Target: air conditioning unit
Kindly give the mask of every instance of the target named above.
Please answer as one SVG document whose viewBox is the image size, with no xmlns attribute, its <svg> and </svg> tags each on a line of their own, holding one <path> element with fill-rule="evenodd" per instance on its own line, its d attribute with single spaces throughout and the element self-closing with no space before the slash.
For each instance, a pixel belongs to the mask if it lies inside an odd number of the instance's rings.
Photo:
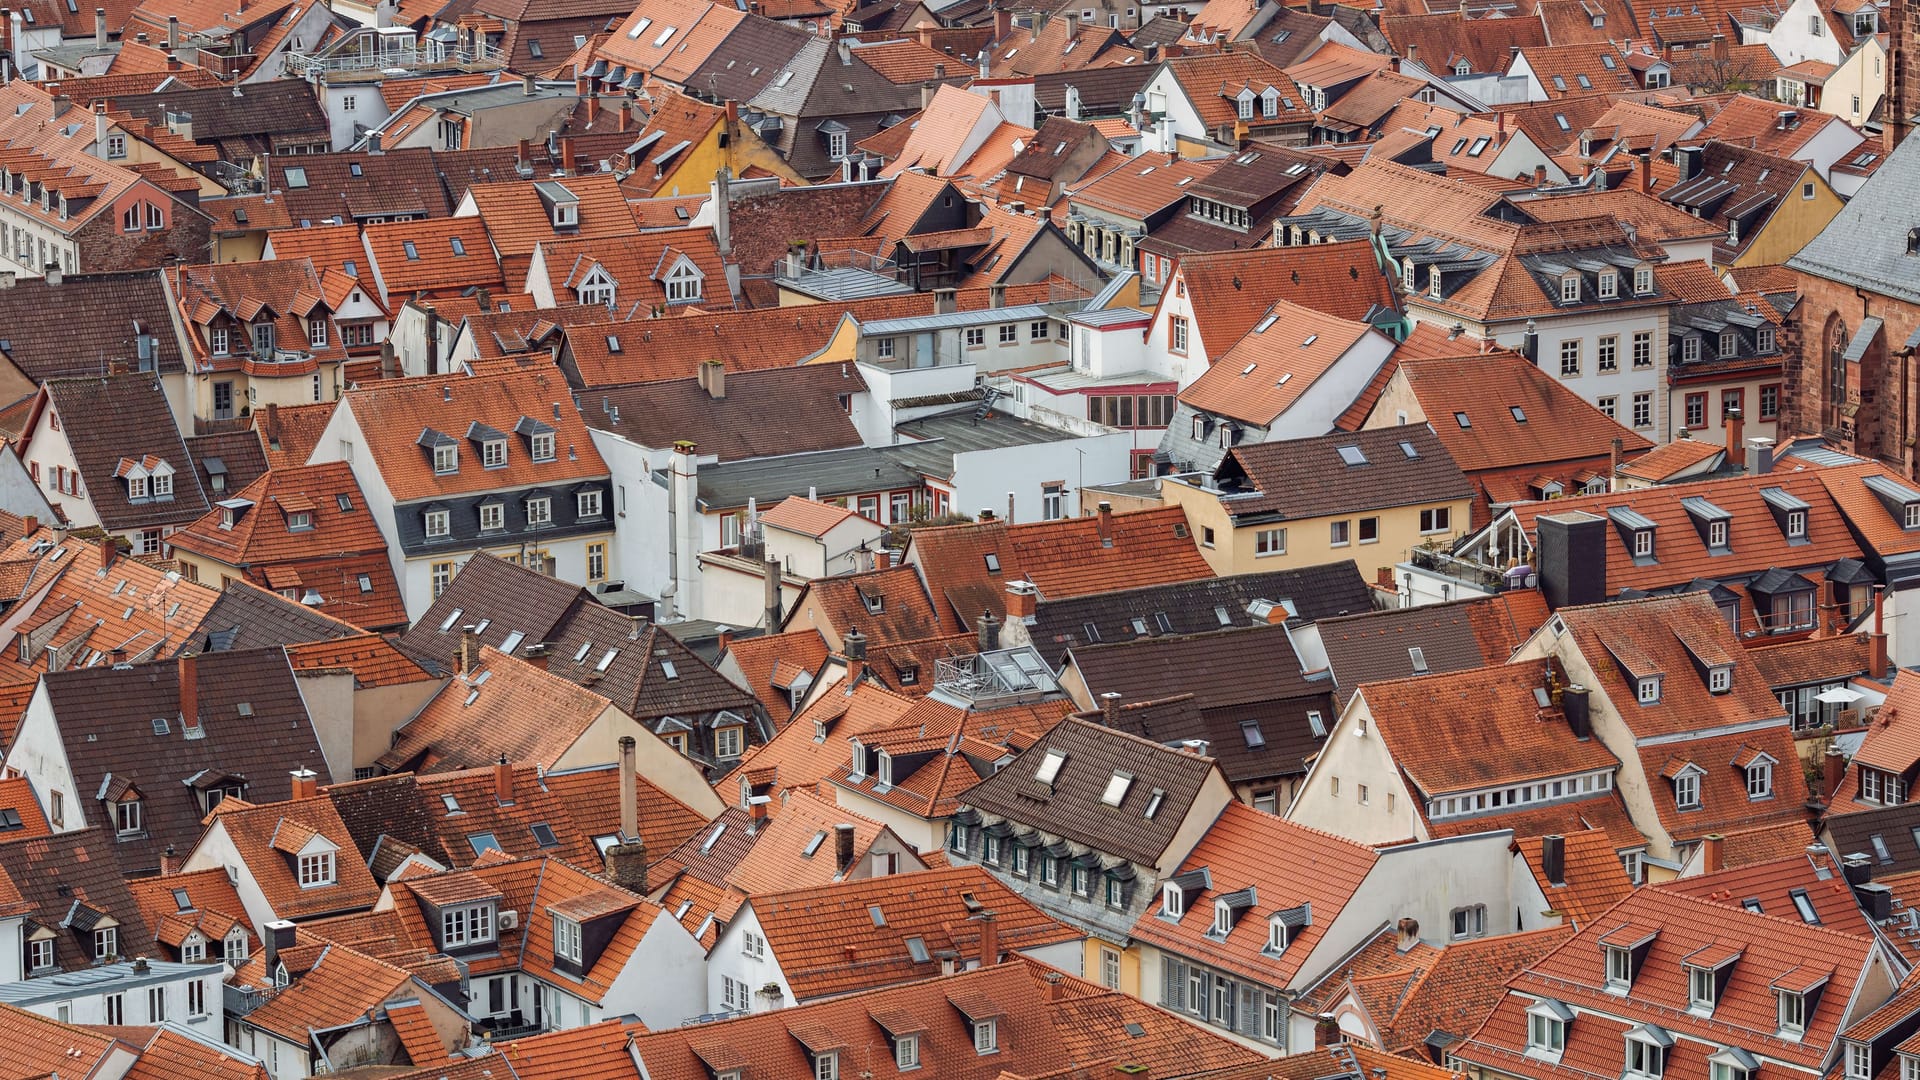
<svg viewBox="0 0 1920 1080">
<path fill-rule="evenodd" d="M 519 913 L 515 910 L 503 910 L 498 913 L 497 923 L 500 930 L 511 930 L 517 928 L 519 921 Z"/>
</svg>

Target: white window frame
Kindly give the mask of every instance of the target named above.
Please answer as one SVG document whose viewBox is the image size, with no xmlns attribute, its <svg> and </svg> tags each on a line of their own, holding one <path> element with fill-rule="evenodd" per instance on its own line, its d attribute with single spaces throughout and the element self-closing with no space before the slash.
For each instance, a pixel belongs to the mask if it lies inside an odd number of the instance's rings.
<svg viewBox="0 0 1920 1080">
<path fill-rule="evenodd" d="M 553 947 L 556 958 L 566 960 L 577 964 L 582 962 L 581 925 L 576 921 L 554 915 L 552 922 L 553 928 Z"/>
<path fill-rule="evenodd" d="M 297 878 L 301 888 L 310 888 L 328 886 L 336 883 L 336 868 L 335 853 L 330 851 L 298 856 Z"/>
<path fill-rule="evenodd" d="M 997 1019 L 990 1018 L 972 1022 L 972 1035 L 975 1052 L 979 1055 L 993 1054 L 998 1052 Z"/>
</svg>

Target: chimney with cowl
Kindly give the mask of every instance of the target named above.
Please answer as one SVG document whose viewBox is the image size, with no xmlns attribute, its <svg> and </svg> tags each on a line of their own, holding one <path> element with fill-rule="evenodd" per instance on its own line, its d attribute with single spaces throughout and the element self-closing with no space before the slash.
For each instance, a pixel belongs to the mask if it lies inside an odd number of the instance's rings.
<svg viewBox="0 0 1920 1080">
<path fill-rule="evenodd" d="M 643 895 L 648 891 L 647 851 L 645 843 L 638 831 L 635 759 L 636 740 L 632 735 L 619 738 L 619 763 L 618 772 L 620 816 L 620 831 L 619 842 L 607 848 L 604 855 L 606 876 L 617 885 Z"/>
</svg>

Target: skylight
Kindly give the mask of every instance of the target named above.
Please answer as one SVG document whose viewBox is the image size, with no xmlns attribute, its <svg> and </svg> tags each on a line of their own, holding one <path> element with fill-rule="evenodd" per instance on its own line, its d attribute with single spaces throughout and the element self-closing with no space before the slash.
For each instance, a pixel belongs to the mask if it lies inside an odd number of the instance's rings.
<svg viewBox="0 0 1920 1080">
<path fill-rule="evenodd" d="M 1271 327 L 1277 320 L 1277 314 L 1268 314 L 1258 323 L 1254 329 L 1254 333 L 1263 333 Z"/>
<path fill-rule="evenodd" d="M 1468 415 L 1464 412 L 1455 412 L 1454 417 L 1460 428 L 1465 429 L 1470 429 L 1472 425 Z"/>
<path fill-rule="evenodd" d="M 1048 750 L 1035 773 L 1035 779 L 1044 784 L 1052 784 L 1057 777 L 1068 755 L 1065 751 L 1057 750 Z"/>
<path fill-rule="evenodd" d="M 872 923 L 876 927 L 885 927 L 887 923 L 884 913 L 880 906 L 876 905 L 869 905 L 867 909 Z"/>
<path fill-rule="evenodd" d="M 1419 457 L 1418 451 L 1411 442 L 1403 441 L 1398 444 L 1405 457 L 1410 459 L 1414 459 Z"/>
<path fill-rule="evenodd" d="M 727 829 L 727 825 L 723 823 L 716 826 L 710 835 L 702 844 L 701 851 L 703 855 L 710 853 L 714 846 Z"/>
<path fill-rule="evenodd" d="M 673 35 L 677 29 L 675 26 L 667 26 L 654 40 L 652 43 L 655 48 L 664 46 Z"/>
<path fill-rule="evenodd" d="M 1510 412 L 1514 420 L 1518 423 L 1527 423 L 1527 418 L 1522 408 L 1518 406 L 1510 406 Z"/>
<path fill-rule="evenodd" d="M 826 832 L 822 830 L 815 833 L 803 851 L 803 857 L 812 858 L 821 846 L 826 836 Z"/>
<path fill-rule="evenodd" d="M 1150 820 L 1154 818 L 1164 802 L 1165 794 L 1162 789 L 1153 789 L 1143 813 L 1144 818 Z"/>
<path fill-rule="evenodd" d="M 601 658 L 596 666 L 596 670 L 603 673 L 609 669 L 613 661 L 619 654 L 619 650 L 615 649 L 608 649 Z"/>
<path fill-rule="evenodd" d="M 1347 445 L 1338 447 L 1338 453 L 1343 462 L 1349 466 L 1355 466 L 1369 464 L 1364 452 L 1358 445 Z"/>
<path fill-rule="evenodd" d="M 922 938 L 917 936 L 907 938 L 905 942 L 912 960 L 916 963 L 923 963 L 930 961 L 930 955 Z"/>
<path fill-rule="evenodd" d="M 634 39 L 639 38 L 642 33 L 649 28 L 652 22 L 651 17 L 642 17 L 629 32 L 629 38 Z"/>
<path fill-rule="evenodd" d="M 1418 646 L 1413 646 L 1408 649 L 1413 674 L 1420 675 L 1428 674 L 1430 670 L 1422 648 Z"/>
<path fill-rule="evenodd" d="M 1123 802 L 1133 780 L 1132 775 L 1124 772 L 1114 772 L 1100 800 L 1107 806 L 1117 807 Z"/>
</svg>

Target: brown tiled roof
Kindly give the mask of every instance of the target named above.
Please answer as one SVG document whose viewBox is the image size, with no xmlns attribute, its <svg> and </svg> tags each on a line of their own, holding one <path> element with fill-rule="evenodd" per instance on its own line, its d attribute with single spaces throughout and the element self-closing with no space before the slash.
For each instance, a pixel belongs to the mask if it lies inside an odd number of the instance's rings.
<svg viewBox="0 0 1920 1080">
<path fill-rule="evenodd" d="M 290 801 L 252 804 L 229 798 L 216 807 L 212 817 L 225 831 L 252 881 L 276 918 L 298 919 L 363 910 L 373 905 L 381 890 L 361 860 L 345 856 L 353 850 L 353 839 L 331 800 L 321 797 Z M 341 849 L 335 860 L 336 880 L 332 885 L 302 887 L 297 880 L 294 863 L 275 843 L 281 829 L 308 831 Z"/>
<path fill-rule="evenodd" d="M 732 640 L 722 658 L 730 657 L 741 673 L 748 690 L 752 692 L 778 728 L 791 718 L 794 707 L 787 691 L 795 686 L 797 677 L 803 673 L 810 679 L 826 658 L 828 647 L 818 630 L 806 629 Z"/>
<path fill-rule="evenodd" d="M 610 176 L 591 175 L 544 181 L 508 181 L 472 185 L 466 192 L 486 226 L 496 252 L 505 264 L 510 256 L 530 256 L 539 244 L 564 239 L 588 239 L 629 236 L 637 232 L 637 224 L 618 183 Z M 535 183 L 558 184 L 578 200 L 577 225 L 563 232 L 554 226 L 551 214 L 536 190 Z"/>
<path fill-rule="evenodd" d="M 304 701 L 282 649 L 210 653 L 178 661 L 119 668 L 110 664 L 49 674 L 42 681 L 77 790 L 69 794 L 85 817 L 113 821 L 110 802 L 135 793 L 141 802 L 141 835 L 123 838 L 114 847 L 122 867 L 130 874 L 157 869 L 164 847 L 187 851 L 198 837 L 206 808 L 195 780 L 208 775 L 242 778 L 248 798 L 265 803 L 291 795 L 290 769 L 307 768 L 324 775 L 329 771 Z M 191 668 L 196 697 L 183 701 L 180 673 Z"/>
<path fill-rule="evenodd" d="M 125 1055 L 125 1049 L 114 1036 L 96 1028 L 61 1023 L 9 1004 L 0 1004 L 0 1024 L 5 1024 L 8 1034 L 4 1047 L 0 1047 L 0 1067 L 9 1075 L 24 1077 L 51 1077 L 65 1075 L 91 1076 L 113 1070 L 117 1063 L 112 1059 Z"/>
<path fill-rule="evenodd" d="M 1204 893 L 1189 896 L 1178 919 L 1165 914 L 1162 898 L 1134 923 L 1133 936 L 1162 950 L 1198 960 L 1269 987 L 1290 987 L 1313 951 L 1376 864 L 1377 854 L 1363 845 L 1264 813 L 1231 801 L 1182 863 L 1182 872 L 1204 868 L 1209 876 Z M 1270 915 L 1310 905 L 1310 920 L 1292 931 L 1287 948 L 1276 955 L 1267 950 Z M 1223 940 L 1210 933 L 1215 926 L 1215 897 L 1248 889 L 1256 896 L 1252 906 L 1241 912 Z M 1004 771 L 1020 770 L 1020 762 Z"/>
<path fill-rule="evenodd" d="M 129 879 L 128 887 L 140 909 L 144 922 L 155 931 L 156 941 L 169 947 L 168 959 L 180 960 L 179 949 L 189 933 L 198 932 L 207 944 L 207 956 L 220 957 L 222 941 L 237 928 L 253 942 L 250 953 L 258 946 L 251 933 L 248 912 L 222 866 L 208 869 Z M 128 942 L 136 954 L 146 947 L 146 942 Z M 185 894 L 185 905 L 175 896 L 179 891 Z"/>
<path fill-rule="evenodd" d="M 1143 865 L 1158 864 L 1216 767 L 1213 760 L 1070 717 L 1056 725 L 1013 764 L 985 779 L 963 799 L 967 805 Z M 1104 804 L 1101 797 L 1116 770 L 1132 773 L 1134 779 L 1118 808 Z M 1065 753 L 1066 760 L 1052 782 L 1050 792 L 1041 791 L 1034 771 L 1050 752 Z M 1151 819 L 1141 812 L 1156 791 L 1163 794 L 1162 805 Z"/>
<path fill-rule="evenodd" d="M 1260 426 L 1272 425 L 1374 332 L 1370 324 L 1342 319 L 1279 299 L 1266 310 L 1265 317 L 1179 394 L 1180 401 L 1197 411 L 1229 417 Z"/>
<path fill-rule="evenodd" d="M 28 377 L 37 382 L 68 376 L 96 375 L 115 362 L 138 367 L 138 336 L 151 335 L 159 373 L 166 375 L 184 371 L 177 334 L 168 331 L 173 319 L 161 270 L 63 275 L 57 286 L 41 278 L 20 278 L 11 289 L 0 290 L 0 324 L 5 327 L 6 346 L 0 349 Z"/>
<path fill-rule="evenodd" d="M 1572 926 L 1562 926 L 1458 942 L 1446 946 L 1408 993 L 1383 1036 L 1390 1050 L 1412 1056 L 1426 1056 L 1439 1034 L 1461 1039 L 1473 1032 L 1492 1007 L 1506 994 L 1507 981 L 1571 938 Z M 1623 880 L 1625 874 L 1610 849 L 1602 855 Z"/>
<path fill-rule="evenodd" d="M 1513 591 L 1495 597 L 1410 608 L 1374 611 L 1319 621 L 1319 635 L 1336 683 L 1335 695 L 1341 707 L 1361 684 L 1404 678 L 1417 673 L 1409 649 L 1418 647 L 1426 671 L 1446 673 L 1505 663 L 1515 648 L 1545 621 L 1547 610 L 1535 592 Z"/>
<path fill-rule="evenodd" d="M 1591 829 L 1562 835 L 1562 869 L 1559 883 L 1548 879 L 1542 859 L 1544 836 L 1517 837 L 1516 845 L 1537 885 L 1546 897 L 1550 909 L 1560 912 L 1570 926 L 1586 926 L 1631 892 L 1634 886 L 1616 852 L 1616 839 L 1604 829 Z M 1482 1002 L 1483 1014 L 1488 1003 Z"/>
<path fill-rule="evenodd" d="M 383 294 L 393 301 L 417 294 L 450 291 L 479 286 L 504 290 L 504 282 L 497 256 L 488 241 L 486 224 L 478 218 L 429 219 L 369 225 L 365 228 L 363 262 L 369 258 L 378 275 L 376 279 Z"/>
<path fill-rule="evenodd" d="M 206 513 L 209 505 L 157 377 L 150 373 L 137 372 L 115 376 L 50 380 L 42 388 L 60 419 L 60 427 L 80 469 L 87 495 L 105 527 L 114 531 L 185 523 Z M 130 500 L 128 483 L 121 478 L 120 464 L 127 460 L 150 463 L 149 458 L 165 462 L 175 470 L 171 499 Z M 32 455 L 31 443 L 19 448 L 23 455 Z"/>
<path fill-rule="evenodd" d="M 850 811 L 804 788 L 789 791 L 774 817 L 762 826 L 752 845 L 727 874 L 726 883 L 732 891 L 748 898 L 799 887 L 823 885 L 845 879 L 851 869 L 838 866 L 833 834 L 838 824 L 852 824 L 854 831 L 854 866 L 858 865 L 878 838 L 892 833 L 887 825 Z M 826 837 L 818 846 L 813 844 L 816 835 Z"/>
<path fill-rule="evenodd" d="M 50 835 L 0 840 L 0 909 L 12 915 L 25 914 L 37 925 L 54 929 L 55 966 L 67 971 L 82 970 L 95 964 L 90 922 L 95 914 L 110 917 L 119 923 L 117 936 L 123 952 L 154 938 L 154 929 L 148 926 L 123 877 L 111 829 L 92 827 Z"/>
<path fill-rule="evenodd" d="M 1618 765 L 1617 759 L 1598 741 L 1576 739 L 1563 721 L 1543 714 L 1533 692 L 1544 685 L 1539 666 L 1526 662 L 1364 684 L 1356 691 L 1368 708 L 1372 729 L 1378 732 L 1398 768 L 1429 798 L 1450 793 L 1600 770 Z M 1441 725 L 1427 723 L 1432 710 L 1442 704 L 1475 722 Z"/>
<path fill-rule="evenodd" d="M 1434 71 L 1450 71 L 1459 60 L 1467 60 L 1473 73 L 1505 73 L 1513 46 L 1531 50 L 1548 44 L 1546 29 L 1541 20 L 1522 17 L 1499 17 L 1465 18 L 1458 12 L 1450 10 L 1440 13 L 1386 14 L 1379 18 L 1380 29 L 1397 52 Z"/>
<path fill-rule="evenodd" d="M 972 915 L 983 908 L 994 913 L 1000 948 L 1010 952 L 1078 940 L 1084 932 L 1059 924 L 979 867 L 970 866 L 887 876 L 763 894 L 750 900 L 756 918 L 798 1002 L 927 978 L 941 971 L 936 954 L 952 953 L 967 961 L 981 957 L 980 924 Z M 926 959 L 917 961 L 909 952 L 908 939 L 921 940 Z"/>
<path fill-rule="evenodd" d="M 311 967 L 239 1021 L 304 1046 L 315 1029 L 333 1029 L 365 1024 L 381 1004 L 404 992 L 413 978 L 404 970 L 341 945 L 325 945 Z"/>
<path fill-rule="evenodd" d="M 1182 509 L 1175 507 L 1010 525 L 998 521 L 915 530 L 907 552 L 939 602 L 943 623 L 955 630 L 968 630 L 982 610 L 1004 617 L 1006 582 L 1024 579 L 1038 586 L 1041 598 L 1058 598 L 1214 576 L 1200 554 Z"/>
<path fill-rule="evenodd" d="M 270 405 L 252 416 L 253 424 L 265 442 L 269 466 L 304 465 L 309 460 L 336 406 L 334 402 L 283 407 Z"/>
<path fill-rule="evenodd" d="M 1425 425 L 1411 424 L 1310 438 L 1280 440 L 1235 447 L 1222 467 L 1222 483 L 1241 482 L 1248 497 L 1230 503 L 1230 515 L 1237 518 L 1277 514 L 1291 521 L 1338 513 L 1471 498 L 1474 491 L 1440 440 Z M 1363 460 L 1358 464 L 1349 463 L 1345 452 L 1356 447 Z"/>
<path fill-rule="evenodd" d="M 482 645 L 464 676 L 452 680 L 396 732 L 392 748 L 379 759 L 390 770 L 432 772 L 474 768 L 491 764 L 502 754 L 515 763 L 557 764 L 610 707 L 608 700 L 559 676 Z"/>
<path fill-rule="evenodd" d="M 1810 638 L 1763 648 L 1751 648 L 1747 654 L 1769 687 L 1776 689 L 1806 685 L 1811 683 L 1847 680 L 1866 673 L 1869 667 L 1870 642 L 1865 634 L 1849 634 L 1822 638 Z"/>
<path fill-rule="evenodd" d="M 1165 68 L 1184 91 L 1202 124 L 1210 129 L 1233 125 L 1238 118 L 1233 96 L 1248 87 L 1257 95 L 1270 86 L 1278 90 L 1282 102 L 1276 117 L 1262 117 L 1253 123 L 1257 127 L 1309 122 L 1312 114 L 1307 108 L 1304 96 L 1287 73 L 1251 52 L 1234 52 L 1212 55 L 1191 55 L 1166 60 Z"/>
<path fill-rule="evenodd" d="M 335 669 L 352 671 L 358 687 L 389 686 L 431 680 L 433 676 L 401 652 L 384 636 L 369 633 L 289 646 L 287 650 L 290 662 L 296 671 Z"/>
<path fill-rule="evenodd" d="M 791 609 L 787 625 L 794 625 L 793 614 L 811 606 L 837 638 L 856 628 L 868 639 L 870 648 L 884 648 L 893 644 L 935 636 L 951 628 L 929 596 L 917 572 L 910 566 L 893 566 L 871 571 L 818 578 L 809 581 Z"/>
<path fill-rule="evenodd" d="M 607 470 L 557 374 L 533 372 L 467 378 L 410 380 L 349 390 L 342 401 L 351 409 L 392 498 L 399 502 L 533 485 L 550 485 L 607 476 Z M 522 419 L 530 417 L 555 428 L 555 458 L 544 462 L 533 461 L 523 439 L 509 439 L 508 465 L 494 469 L 481 469 L 476 446 L 468 445 L 460 472 L 436 476 L 431 458 L 418 445 L 422 430 L 430 428 L 462 441 L 475 423 L 512 433 Z"/>
<path fill-rule="evenodd" d="M 1735 907 L 1747 906 L 1749 901 L 1757 902 L 1761 911 L 1784 918 L 1806 920 L 1798 911 L 1794 892 L 1803 893 L 1807 904 L 1813 909 L 1818 924 L 1835 931 L 1863 938 L 1875 938 L 1875 929 L 1850 889 L 1835 889 L 1835 884 L 1844 881 L 1839 859 L 1834 853 L 1805 850 L 1812 841 L 1810 831 L 1801 830 L 1802 849 L 1777 859 L 1750 863 L 1664 883 L 1656 887 Z"/>
<path fill-rule="evenodd" d="M 726 373 L 724 398 L 713 398 L 696 378 L 677 378 L 620 387 L 601 386 L 583 393 L 586 423 L 597 429 L 613 431 L 644 446 L 666 448 L 681 439 L 696 443 L 702 456 L 715 455 L 721 462 L 844 448 L 863 444 L 841 399 L 866 391 L 865 381 L 852 364 L 815 364 L 796 367 Z M 643 348 L 638 331 L 612 324 L 603 329 Z M 574 340 L 597 329 L 571 334 Z"/>
<path fill-rule="evenodd" d="M 1691 470 L 1726 453 L 1725 446 L 1711 441 L 1686 438 L 1664 444 L 1653 449 L 1619 468 L 1616 474 L 1657 483 L 1666 481 L 1685 471 Z"/>
<path fill-rule="evenodd" d="M 871 730 L 892 725 L 916 703 L 915 699 L 892 692 L 872 681 L 862 681 L 849 689 L 846 684 L 828 689 L 763 746 L 750 752 L 740 763 L 741 776 L 765 776 L 773 791 L 812 787 L 845 765 L 850 755 L 845 740 Z M 816 741 L 817 725 L 825 725 L 829 735 L 827 741 Z"/>
<path fill-rule="evenodd" d="M 1116 1061 L 1144 1067 L 1156 1076 L 1202 1075 L 1251 1061 L 1258 1053 L 1119 992 L 1100 988 L 1034 961 L 1018 958 L 955 976 L 847 996 L 795 1009 L 637 1036 L 632 1050 L 653 1080 L 705 1080 L 720 1068 L 743 1068 L 747 1075 L 802 1076 L 810 1069 L 806 1040 L 852 1047 L 884 1045 L 890 1032 L 882 1021 L 920 1026 L 921 1061 L 944 1080 L 990 1080 L 1003 1075 L 1050 1077 Z M 972 1028 L 962 1006 L 996 1013 L 999 1051 L 983 1056 L 974 1050 Z"/>
<path fill-rule="evenodd" d="M 1741 144 L 1761 153 L 1792 158 L 1832 124 L 1846 124 L 1838 116 L 1806 108 L 1798 108 L 1742 94 L 1727 99 L 1694 138 L 1700 142 L 1716 141 Z M 1779 127 L 1779 113 L 1794 112 L 1794 118 L 1784 130 Z"/>
<path fill-rule="evenodd" d="M 1554 1076 L 1571 1067 L 1594 1075 L 1616 1073 L 1625 1050 L 1622 1034 L 1632 1023 L 1651 1022 L 1680 1037 L 1705 1037 L 1709 1030 L 1718 1045 L 1734 1042 L 1782 1061 L 1817 1070 L 1826 1062 L 1869 961 L 1869 944 L 1846 935 L 1765 914 L 1754 914 L 1659 889 L 1641 889 L 1509 983 L 1514 992 L 1502 999 L 1471 1041 L 1448 1048 L 1460 1059 L 1524 1077 Z M 1523 1056 L 1525 1007 L 1542 995 L 1582 1010 L 1584 1023 L 1570 1024 L 1559 1066 L 1545 1066 Z M 1668 1005 L 1685 999 L 1686 957 L 1716 944 L 1741 952 L 1709 1021 Z M 1604 988 L 1605 951 L 1599 943 L 1610 934 L 1640 937 L 1640 926 L 1657 930 L 1626 996 L 1609 995 Z M 1825 987 L 1808 1016 L 1805 1035 L 1791 1042 L 1779 1038 L 1775 983 L 1802 986 L 1818 975 L 1826 975 Z"/>
<path fill-rule="evenodd" d="M 264 1063 L 259 1060 L 232 1054 L 221 1045 L 209 1039 L 192 1037 L 177 1030 L 163 1027 L 155 1029 L 139 1052 L 139 1058 L 124 1075 L 123 1080 L 269 1080 L 270 1075 Z"/>
<path fill-rule="evenodd" d="M 1622 439 L 1629 454 L 1651 447 L 1649 440 L 1624 428 L 1548 374 L 1515 353 L 1503 350 L 1478 357 L 1403 361 L 1399 374 L 1414 394 L 1436 437 L 1462 471 L 1469 473 L 1519 466 L 1542 466 L 1609 454 L 1613 438 Z M 1488 387 L 1499 387 L 1497 400 L 1489 401 Z M 1471 427 L 1458 423 L 1457 415 L 1465 414 Z"/>
</svg>

